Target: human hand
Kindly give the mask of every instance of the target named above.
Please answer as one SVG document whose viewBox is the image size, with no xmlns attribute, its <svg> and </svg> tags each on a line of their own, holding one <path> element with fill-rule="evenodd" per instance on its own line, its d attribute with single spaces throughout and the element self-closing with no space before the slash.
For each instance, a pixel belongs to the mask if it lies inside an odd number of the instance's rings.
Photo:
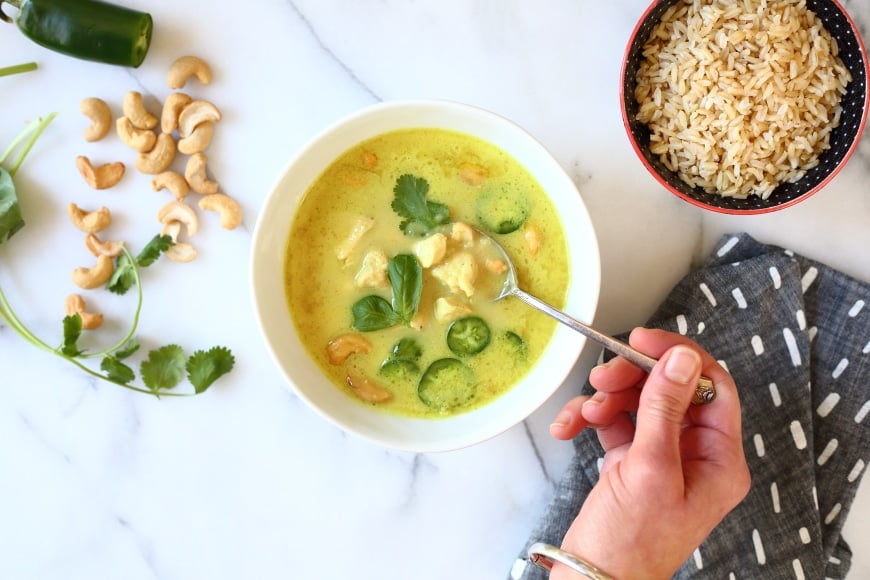
<svg viewBox="0 0 870 580">
<path fill-rule="evenodd" d="M 591 397 L 578 397 L 567 403 L 550 427 L 553 437 L 569 440 L 586 427 L 595 428 L 605 455 L 600 477 L 562 541 L 562 549 L 579 556 L 618 579 L 670 578 L 722 519 L 745 497 L 749 490 L 750 476 L 743 451 L 739 397 L 733 379 L 709 354 L 687 338 L 666 331 L 635 328 L 628 340 L 633 347 L 660 360 L 648 375 L 619 356 L 591 370 L 590 382 L 598 391 Z M 689 405 L 701 373 L 713 380 L 717 395 L 711 404 L 700 406 Z M 581 576 L 558 563 L 551 570 L 551 580 L 574 580 Z M 636 425 L 628 413 L 637 412 Z"/>
</svg>

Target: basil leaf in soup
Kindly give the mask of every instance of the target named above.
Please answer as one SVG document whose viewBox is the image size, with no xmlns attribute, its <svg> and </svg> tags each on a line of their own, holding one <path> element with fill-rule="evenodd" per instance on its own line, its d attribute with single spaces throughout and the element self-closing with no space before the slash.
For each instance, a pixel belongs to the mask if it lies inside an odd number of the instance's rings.
<svg viewBox="0 0 870 580">
<path fill-rule="evenodd" d="M 352 306 L 353 326 L 356 330 L 367 332 L 385 329 L 403 322 L 399 316 L 393 309 L 388 301 L 379 296 L 372 295 L 361 299 Z"/>
<path fill-rule="evenodd" d="M 422 267 L 415 256 L 408 254 L 400 254 L 390 259 L 388 266 L 388 274 L 392 289 L 392 308 L 402 321 L 407 325 L 416 316 L 419 306 L 422 293 L 423 275 Z"/>
</svg>

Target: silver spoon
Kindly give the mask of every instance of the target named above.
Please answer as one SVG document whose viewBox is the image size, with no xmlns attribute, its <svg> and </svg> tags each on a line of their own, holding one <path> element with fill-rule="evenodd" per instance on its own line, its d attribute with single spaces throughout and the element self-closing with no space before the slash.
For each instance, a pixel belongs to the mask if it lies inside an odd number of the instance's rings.
<svg viewBox="0 0 870 580">
<path fill-rule="evenodd" d="M 627 360 L 647 372 L 651 371 L 657 360 L 642 353 L 623 342 L 602 333 L 570 316 L 540 299 L 530 294 L 519 287 L 515 266 L 503 246 L 487 233 L 474 226 L 470 226 L 483 238 L 488 240 L 500 254 L 508 269 L 504 283 L 500 292 L 493 300 L 497 301 L 509 296 L 513 296 L 548 315 Z M 696 405 L 703 405 L 711 402 L 715 399 L 716 393 L 714 385 L 711 379 L 701 376 L 695 391 L 692 403 Z"/>
</svg>

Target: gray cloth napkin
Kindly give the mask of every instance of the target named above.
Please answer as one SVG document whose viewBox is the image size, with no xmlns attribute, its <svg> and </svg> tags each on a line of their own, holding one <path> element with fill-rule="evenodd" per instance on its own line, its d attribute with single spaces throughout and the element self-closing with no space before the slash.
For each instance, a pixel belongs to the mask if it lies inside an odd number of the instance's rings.
<svg viewBox="0 0 870 580">
<path fill-rule="evenodd" d="M 745 234 L 724 237 L 705 265 L 681 280 L 647 325 L 687 335 L 708 350 L 733 375 L 741 396 L 745 452 L 752 476 L 751 492 L 681 567 L 674 578 L 795 578 L 799 579 L 844 578 L 851 564 L 851 549 L 840 533 L 870 456 L 870 285 L 780 247 L 762 244 Z M 510 580 L 544 580 L 548 573 L 526 561 L 526 549 L 538 540 L 558 545 L 598 477 L 598 460 L 604 455 L 594 433 L 587 430 L 574 440 L 576 452 L 553 497 L 508 576 Z"/>
</svg>

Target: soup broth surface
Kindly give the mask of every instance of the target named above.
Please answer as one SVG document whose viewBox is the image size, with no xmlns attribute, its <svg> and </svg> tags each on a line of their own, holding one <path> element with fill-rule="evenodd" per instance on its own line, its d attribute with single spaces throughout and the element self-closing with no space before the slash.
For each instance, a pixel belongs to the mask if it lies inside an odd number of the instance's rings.
<svg viewBox="0 0 870 580">
<path fill-rule="evenodd" d="M 424 418 L 438 418 L 477 409 L 508 391 L 535 365 L 553 335 L 556 321 L 514 298 L 491 300 L 505 277 L 480 266 L 473 295 L 451 293 L 429 268 L 424 267 L 422 293 L 414 322 L 364 333 L 354 328 L 352 306 L 372 294 L 391 301 L 391 286 L 360 287 L 358 281 L 365 257 L 371 252 L 383 252 L 389 259 L 399 254 L 414 254 L 414 246 L 424 238 L 407 236 L 400 228 L 403 218 L 391 207 L 398 178 L 409 174 L 428 183 L 427 199 L 449 207 L 451 221 L 481 226 L 481 213 L 492 212 L 486 200 L 503 193 L 509 197 L 518 192 L 525 220 L 516 231 L 494 236 L 506 248 L 516 266 L 521 287 L 557 307 L 562 307 L 569 282 L 568 254 L 563 226 L 550 199 L 530 173 L 502 149 L 472 136 L 446 130 L 423 128 L 390 132 L 364 142 L 345 152 L 317 178 L 302 198 L 289 235 L 284 274 L 288 306 L 306 349 L 334 384 L 362 404 L 372 405 L 387 413 Z M 421 378 L 433 362 L 448 358 L 457 359 L 473 373 L 473 394 L 461 404 L 450 408 L 434 408 L 424 403 L 416 392 Z M 490 342 L 480 353 L 460 356 L 450 350 L 445 337 L 453 319 L 480 317 L 490 328 Z M 413 365 L 420 371 L 387 376 L 381 368 L 401 339 L 413 339 L 420 352 Z M 340 336 L 361 336 L 369 345 L 367 352 L 357 352 L 338 363 L 330 358 L 327 347 Z M 464 305 L 471 310 L 442 321 L 434 313 L 439 296 Z M 349 377 L 367 382 L 390 396 L 378 402 L 369 401 L 347 382 Z M 371 227 L 358 236 L 361 220 Z"/>
</svg>

